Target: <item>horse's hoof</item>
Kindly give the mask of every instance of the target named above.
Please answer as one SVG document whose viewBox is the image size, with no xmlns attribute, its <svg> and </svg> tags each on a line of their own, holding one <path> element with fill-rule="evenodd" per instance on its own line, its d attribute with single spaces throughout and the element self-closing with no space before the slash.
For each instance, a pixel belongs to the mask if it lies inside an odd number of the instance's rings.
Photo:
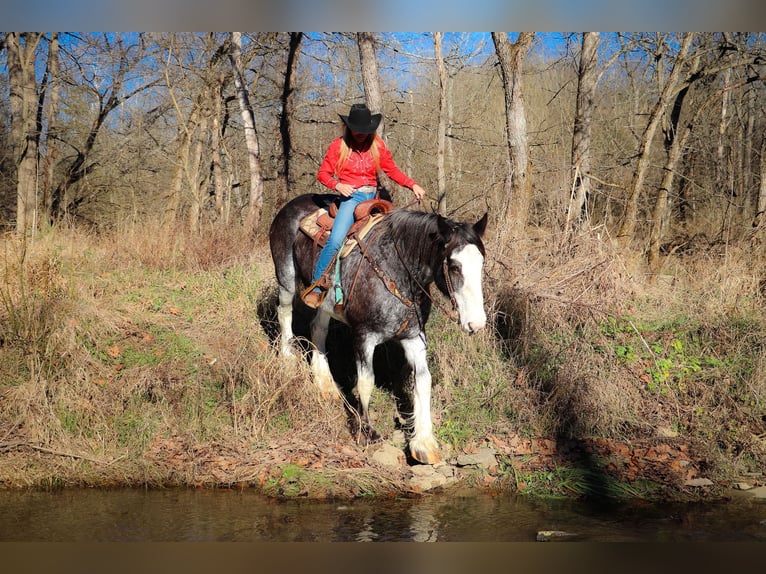
<svg viewBox="0 0 766 574">
<path fill-rule="evenodd" d="M 280 356 L 288 360 L 293 360 L 297 358 L 297 356 L 293 349 L 292 345 L 288 344 L 280 346 Z"/>
<path fill-rule="evenodd" d="M 366 437 L 368 444 L 376 443 L 381 441 L 381 437 L 380 433 L 373 428 L 368 426 L 364 430 L 364 436 Z"/>
<path fill-rule="evenodd" d="M 413 459 L 423 464 L 435 464 L 441 461 L 441 457 L 435 440 L 430 441 L 423 441 L 420 443 L 416 443 L 410 442 L 409 447 L 410 454 Z"/>
<path fill-rule="evenodd" d="M 380 434 L 372 427 L 366 424 L 363 424 L 361 429 L 358 430 L 356 434 L 358 443 L 363 446 L 368 446 L 375 443 L 380 442 L 382 438 Z"/>
</svg>

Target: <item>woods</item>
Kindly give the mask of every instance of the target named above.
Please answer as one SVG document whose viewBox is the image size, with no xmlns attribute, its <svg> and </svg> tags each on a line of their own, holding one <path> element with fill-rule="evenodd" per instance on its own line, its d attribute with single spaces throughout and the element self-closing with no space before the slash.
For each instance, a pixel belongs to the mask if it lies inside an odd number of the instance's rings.
<svg viewBox="0 0 766 574">
<path fill-rule="evenodd" d="M 629 481 L 642 481 L 649 444 L 671 438 L 690 466 L 651 468 L 679 483 L 713 469 L 722 476 L 760 470 L 766 457 L 766 358 L 765 337 L 766 115 L 763 105 L 766 39 L 762 33 L 311 33 L 307 32 L 83 33 L 0 34 L 0 221 L 4 229 L 0 321 L 0 456 L 25 460 L 24 453 L 68 453 L 67 480 L 82 480 L 82 461 L 94 462 L 95 483 L 120 472 L 134 481 L 198 480 L 194 466 L 171 468 L 167 453 L 217 452 L 220 446 L 254 455 L 274 436 L 348 441 L 348 434 L 331 425 L 343 418 L 313 395 L 308 372 L 278 362 L 274 352 L 277 297 L 265 234 L 279 208 L 300 194 L 326 191 L 316 180 L 317 169 L 351 104 L 364 102 L 384 117 L 379 129 L 398 164 L 428 192 L 421 209 L 472 222 L 488 211 L 485 299 L 489 328 L 476 337 L 460 337 L 441 311 L 429 322 L 437 439 L 454 449 L 473 448 L 491 433 L 495 444 L 569 441 L 630 461 L 597 471 Z M 0 475 L 0 483 L 30 483 L 62 470 L 42 463 L 20 478 Z M 238 468 L 236 481 L 280 482 L 260 467 Z M 537 470 L 505 462 L 506 478 L 530 484 Z M 554 474 L 566 461 L 550 448 L 545 463 Z M 384 180 L 398 207 L 411 196 Z M 394 432 L 392 416 L 378 422 L 384 434 Z M 385 349 L 393 373 L 397 354 Z M 375 385 L 393 385 L 385 372 Z"/>
<path fill-rule="evenodd" d="M 380 131 L 430 189 L 433 209 L 478 212 L 487 204 L 507 226 L 510 240 L 524 237 L 527 223 L 550 234 L 565 233 L 568 222 L 603 226 L 626 247 L 646 253 L 655 264 L 664 245 L 702 230 L 712 239 L 745 237 L 758 214 L 764 134 L 763 110 L 759 108 L 764 47 L 762 34 L 745 33 L 516 35 L 511 42 L 508 34 L 320 34 L 284 33 L 135 34 L 7 33 L 3 38 L 2 104 L 6 114 L 1 191 L 5 226 L 27 234 L 41 224 L 65 219 L 103 228 L 145 222 L 163 213 L 163 222 L 199 230 L 210 224 L 260 226 L 285 199 L 316 188 L 313 180 L 322 147 L 337 131 L 336 114 L 359 100 L 386 115 Z"/>
</svg>

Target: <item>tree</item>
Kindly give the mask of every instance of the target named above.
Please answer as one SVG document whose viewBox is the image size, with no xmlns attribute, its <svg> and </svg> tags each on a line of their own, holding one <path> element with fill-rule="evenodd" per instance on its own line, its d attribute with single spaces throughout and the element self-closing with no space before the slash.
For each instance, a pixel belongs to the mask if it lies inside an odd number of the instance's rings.
<svg viewBox="0 0 766 574">
<path fill-rule="evenodd" d="M 77 215 L 79 208 L 91 196 L 86 193 L 71 193 L 74 187 L 100 166 L 91 158 L 98 138 L 110 114 L 136 95 L 158 84 L 157 78 L 144 77 L 138 72 L 135 78 L 131 76 L 144 57 L 146 46 L 141 36 L 132 39 L 117 35 L 102 34 L 86 39 L 84 50 L 93 52 L 95 60 L 90 65 L 99 71 L 81 78 L 84 97 L 88 99 L 88 111 L 95 111 L 86 129 L 84 141 L 68 139 L 66 143 L 73 150 L 68 157 L 62 159 L 63 175 L 52 191 L 49 217 L 51 221 L 58 221 L 66 215 Z M 81 61 L 75 61 L 75 65 L 85 67 L 84 55 Z"/>
<path fill-rule="evenodd" d="M 530 160 L 528 148 L 526 116 L 522 88 L 522 68 L 527 53 L 534 39 L 534 33 L 521 32 L 515 43 L 511 43 L 506 33 L 491 32 L 499 62 L 503 83 L 505 104 L 507 148 L 508 152 L 509 172 L 505 180 L 505 189 L 506 203 L 500 216 L 508 222 L 507 231 L 511 240 L 517 239 L 522 236 L 527 220 L 531 202 Z"/>
<path fill-rule="evenodd" d="M 12 154 L 15 159 L 17 190 L 16 232 L 26 235 L 34 228 L 37 210 L 36 182 L 39 140 L 38 119 L 37 115 L 38 99 L 35 71 L 36 50 L 43 37 L 41 33 L 21 33 L 9 32 L 6 38 L 8 58 L 11 118 L 11 140 Z"/>
<path fill-rule="evenodd" d="M 591 135 L 595 93 L 598 79 L 597 66 L 597 58 L 599 42 L 599 32 L 584 32 L 582 36 L 582 44 L 579 58 L 577 94 L 574 125 L 572 140 L 571 163 L 573 171 L 573 183 L 567 215 L 567 223 L 565 229 L 566 234 L 569 230 L 570 222 L 574 223 L 577 227 L 588 222 L 589 218 L 588 207 L 588 199 L 590 192 L 590 159 Z"/>
<path fill-rule="evenodd" d="M 282 145 L 282 164 L 281 177 L 283 181 L 282 194 L 277 203 L 281 205 L 287 201 L 291 184 L 291 176 L 290 172 L 292 151 L 291 119 L 294 115 L 295 101 L 294 84 L 298 61 L 298 56 L 303 36 L 301 32 L 291 32 L 281 100 L 281 108 L 279 116 L 279 128 Z"/>
<path fill-rule="evenodd" d="M 372 113 L 382 113 L 384 108 L 383 104 L 377 60 L 374 34 L 370 32 L 359 32 L 357 35 L 357 42 L 359 50 L 361 72 L 365 95 L 366 104 Z M 382 120 L 377 129 L 378 135 L 385 139 L 385 124 Z"/>
<path fill-rule="evenodd" d="M 234 82 L 240 107 L 248 158 L 248 163 L 250 174 L 250 189 L 249 204 L 245 224 L 250 231 L 254 232 L 260 220 L 263 206 L 263 182 L 261 171 L 260 153 L 253 110 L 250 102 L 242 59 L 242 37 L 241 32 L 231 32 L 231 46 L 230 59 L 234 74 Z"/>
<path fill-rule="evenodd" d="M 208 125 L 213 124 L 213 131 L 220 128 L 210 119 L 217 107 L 215 102 L 220 96 L 220 76 L 216 65 L 222 54 L 227 48 L 225 43 L 221 44 L 213 33 L 202 37 L 191 35 L 174 35 L 169 36 L 165 70 L 165 81 L 177 118 L 175 123 L 180 127 L 178 131 L 178 144 L 175 150 L 175 164 L 163 215 L 163 227 L 171 228 L 186 215 L 188 227 L 191 231 L 198 232 L 207 177 L 200 178 L 200 168 L 205 145 L 209 136 Z M 196 54 L 197 66 L 190 71 L 176 63 L 192 59 Z M 220 159 L 214 156 L 212 168 L 214 178 L 221 178 L 220 173 L 216 174 Z M 194 93 L 190 102 L 185 95 Z M 217 134 L 210 137 L 214 142 L 217 138 Z"/>
<path fill-rule="evenodd" d="M 437 130 L 437 153 L 436 157 L 437 165 L 437 182 L 438 212 L 446 217 L 447 211 L 446 174 L 445 169 L 445 149 L 447 118 L 447 83 L 448 79 L 444 60 L 442 56 L 442 40 L 443 34 L 440 32 L 434 32 L 435 57 L 439 87 L 438 123 Z"/>
<path fill-rule="evenodd" d="M 663 85 L 659 96 L 651 110 L 648 121 L 641 137 L 638 152 L 638 160 L 628 192 L 628 197 L 618 233 L 618 238 L 624 245 L 632 239 L 637 221 L 639 200 L 643 192 L 645 181 L 650 164 L 651 152 L 655 133 L 669 103 L 679 89 L 679 83 L 695 34 L 686 32 L 681 39 L 681 45 L 672 65 L 668 79 Z M 662 61 L 657 66 L 663 66 Z"/>
<path fill-rule="evenodd" d="M 59 51 L 59 33 L 52 33 L 49 42 L 47 65 L 40 96 L 40 104 L 38 108 L 38 125 L 41 131 L 41 146 L 45 151 L 41 158 L 43 199 L 41 207 L 48 216 L 51 212 L 52 193 L 54 182 L 54 170 L 58 160 L 59 150 L 58 120 L 60 103 L 60 89 L 61 85 Z M 42 133 L 42 115 L 47 118 L 48 127 L 46 132 Z"/>
</svg>

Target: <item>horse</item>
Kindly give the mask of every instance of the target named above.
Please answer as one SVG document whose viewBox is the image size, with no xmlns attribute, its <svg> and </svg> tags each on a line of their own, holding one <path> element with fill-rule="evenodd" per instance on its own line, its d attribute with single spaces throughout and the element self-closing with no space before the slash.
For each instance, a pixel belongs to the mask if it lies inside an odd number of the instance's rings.
<svg viewBox="0 0 766 574">
<path fill-rule="evenodd" d="M 391 340 L 398 341 L 414 377 L 412 412 L 407 414 L 408 453 L 416 462 L 432 464 L 440 460 L 438 443 L 434 435 L 430 409 L 432 380 L 427 361 L 427 342 L 424 329 L 432 308 L 431 283 L 449 298 L 461 329 L 469 333 L 478 332 L 486 326 L 482 280 L 485 250 L 482 240 L 488 221 L 487 212 L 475 223 L 456 222 L 437 214 L 400 208 L 388 212 L 342 261 L 339 273 L 332 273 L 338 280 L 344 296 L 342 308 L 336 306 L 335 289 L 331 288 L 310 324 L 312 346 L 310 365 L 312 379 L 324 394 L 342 396 L 332 376 L 326 354 L 326 340 L 331 317 L 349 326 L 356 367 L 356 383 L 353 392 L 358 402 L 363 438 L 373 442 L 381 437 L 370 424 L 369 404 L 374 385 L 373 354 L 377 345 Z M 279 353 L 293 357 L 291 342 L 294 336 L 292 326 L 293 304 L 299 284 L 309 285 L 318 246 L 298 228 L 302 219 L 320 208 L 327 208 L 337 196 L 330 194 L 305 194 L 294 198 L 280 209 L 270 226 L 269 241 L 278 287 L 277 317 L 280 329 Z"/>
</svg>

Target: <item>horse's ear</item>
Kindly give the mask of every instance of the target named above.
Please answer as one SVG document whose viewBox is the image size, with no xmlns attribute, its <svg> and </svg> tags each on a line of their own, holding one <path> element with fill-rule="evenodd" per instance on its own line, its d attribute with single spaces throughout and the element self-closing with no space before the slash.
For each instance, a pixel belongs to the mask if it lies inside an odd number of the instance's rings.
<svg viewBox="0 0 766 574">
<path fill-rule="evenodd" d="M 446 243 L 450 238 L 452 234 L 452 226 L 448 220 L 442 216 L 437 214 L 437 222 L 439 234 L 442 240 Z"/>
<path fill-rule="evenodd" d="M 485 232 L 488 221 L 488 212 L 485 212 L 484 216 L 477 222 L 473 226 L 475 231 L 479 237 L 483 237 Z"/>
</svg>

